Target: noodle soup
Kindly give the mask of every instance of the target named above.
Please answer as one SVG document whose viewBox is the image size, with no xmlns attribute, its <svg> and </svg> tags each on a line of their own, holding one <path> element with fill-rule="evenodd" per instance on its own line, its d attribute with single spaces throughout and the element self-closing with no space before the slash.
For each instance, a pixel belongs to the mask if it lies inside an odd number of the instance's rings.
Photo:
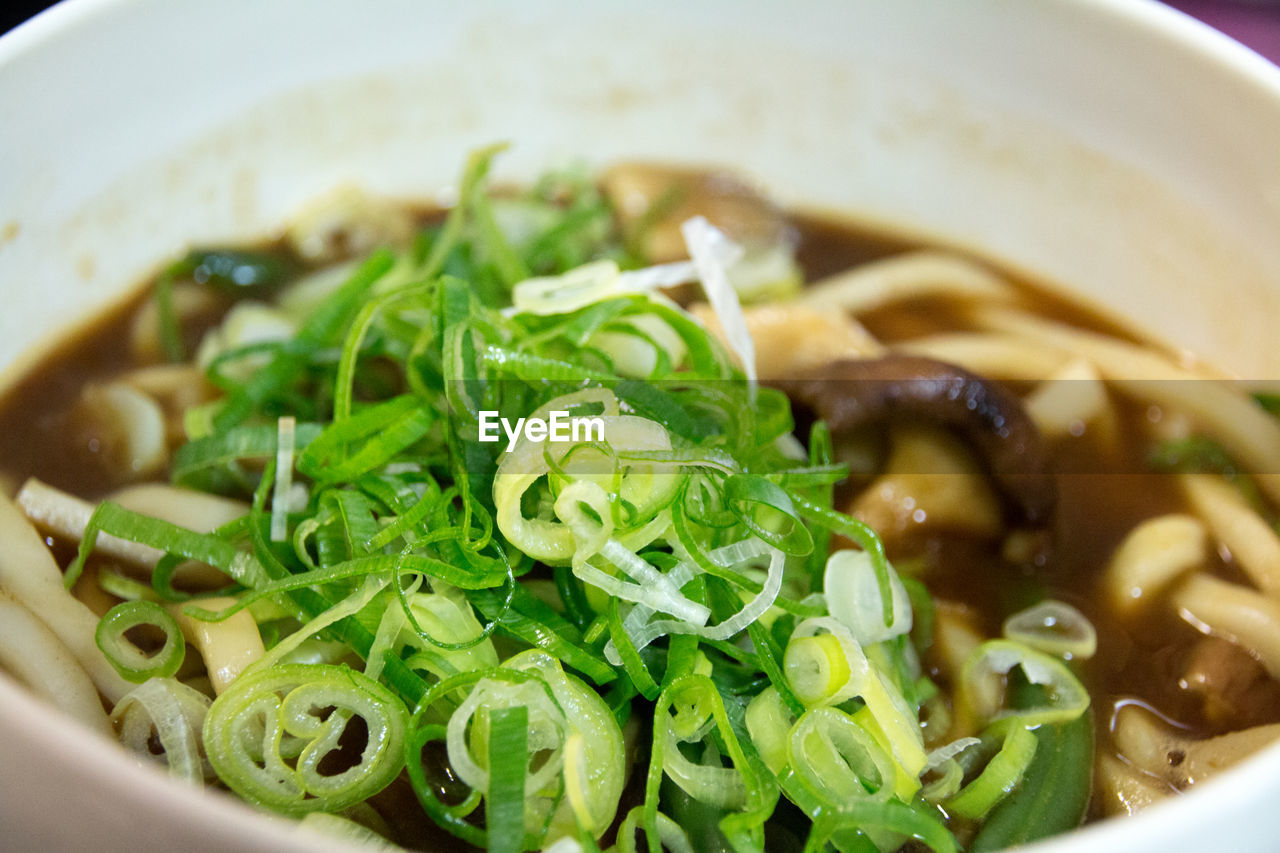
<svg viewBox="0 0 1280 853">
<path fill-rule="evenodd" d="M 77 661 L 33 686 L 189 781 L 228 788 L 250 802 L 343 833 L 417 845 L 635 844 L 643 832 L 670 845 L 834 843 L 993 849 L 1145 806 L 1204 780 L 1275 738 L 1271 573 L 1274 462 L 1280 434 L 1267 398 L 967 255 L 853 231 L 833 221 L 786 215 L 731 176 L 630 165 L 593 177 L 553 174 L 528 191 L 488 194 L 486 151 L 470 162 L 457 207 L 425 215 L 347 192 L 309 211 L 275 245 L 194 252 L 171 265 L 148 295 L 32 374 L 0 413 L 3 454 L 21 512 L 50 542 L 41 571 L 66 572 L 80 604 L 27 632 L 66 646 Z M 489 408 L 515 419 L 564 410 L 602 419 L 605 439 L 485 446 L 476 421 Z M 4 584 L 33 617 L 48 613 L 48 595 L 8 573 Z M 110 725 L 91 700 L 95 690 L 112 706 Z"/>
</svg>

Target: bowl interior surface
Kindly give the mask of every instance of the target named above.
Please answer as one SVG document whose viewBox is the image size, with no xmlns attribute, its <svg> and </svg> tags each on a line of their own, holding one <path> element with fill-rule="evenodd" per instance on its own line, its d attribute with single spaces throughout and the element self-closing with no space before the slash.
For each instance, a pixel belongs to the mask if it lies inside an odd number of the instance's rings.
<svg viewBox="0 0 1280 853">
<path fill-rule="evenodd" d="M 499 179 L 525 180 L 550 164 L 599 165 L 626 158 L 732 165 L 786 203 L 835 211 L 977 250 L 1130 319 L 1140 327 L 1250 377 L 1276 375 L 1280 352 L 1268 345 L 1280 306 L 1280 71 L 1240 47 L 1155 3 L 980 0 L 764 4 L 655 2 L 636 9 L 566 1 L 520 4 L 384 1 L 378 4 L 318 4 L 294 0 L 229 5 L 167 0 L 79 0 L 54 9 L 0 41 L 0 201 L 1 363 L 9 382 L 73 327 L 126 296 L 157 263 L 191 244 L 246 240 L 275 231 L 305 202 L 344 182 L 409 199 L 448 191 L 467 150 L 499 139 L 514 143 L 498 164 Z M 13 734 L 1 775 L 0 822 L 29 844 L 200 840 L 203 847 L 317 848 L 268 819 L 170 787 L 66 724 L 0 678 L 0 724 Z M 1280 790 L 1263 757 L 1179 803 L 1049 844 L 1061 850 L 1254 846 L 1280 827 L 1280 812 L 1250 809 Z M 93 785 L 82 821 L 38 808 L 42 796 Z"/>
</svg>

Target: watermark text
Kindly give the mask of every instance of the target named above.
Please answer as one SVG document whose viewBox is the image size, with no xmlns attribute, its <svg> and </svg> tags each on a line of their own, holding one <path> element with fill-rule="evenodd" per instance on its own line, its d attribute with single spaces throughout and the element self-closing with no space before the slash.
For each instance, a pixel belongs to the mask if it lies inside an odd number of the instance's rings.
<svg viewBox="0 0 1280 853">
<path fill-rule="evenodd" d="M 518 418 L 513 422 L 509 419 L 501 417 L 497 411 L 483 410 L 479 412 L 479 442 L 492 443 L 500 441 L 504 433 L 507 441 L 506 451 L 510 453 L 522 435 L 528 441 L 538 443 L 547 441 L 576 443 L 604 441 L 604 418 L 588 416 L 571 416 L 568 411 L 556 410 L 549 412 L 549 417 Z"/>
</svg>

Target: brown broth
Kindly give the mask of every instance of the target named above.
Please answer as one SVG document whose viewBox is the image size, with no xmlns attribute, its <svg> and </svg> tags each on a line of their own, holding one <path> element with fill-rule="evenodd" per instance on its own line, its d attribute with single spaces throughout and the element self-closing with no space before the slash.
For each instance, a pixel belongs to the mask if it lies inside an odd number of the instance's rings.
<svg viewBox="0 0 1280 853">
<path fill-rule="evenodd" d="M 145 297 L 140 297 L 106 315 L 79 338 L 63 342 L 56 351 L 20 380 L 0 403 L 0 470 L 15 488 L 30 477 L 36 477 L 56 487 L 92 499 L 109 491 L 116 483 L 98 458 L 98 448 L 75 428 L 69 415 L 84 385 L 111 378 L 132 366 L 128 344 L 129 329 L 134 315 Z"/>
</svg>

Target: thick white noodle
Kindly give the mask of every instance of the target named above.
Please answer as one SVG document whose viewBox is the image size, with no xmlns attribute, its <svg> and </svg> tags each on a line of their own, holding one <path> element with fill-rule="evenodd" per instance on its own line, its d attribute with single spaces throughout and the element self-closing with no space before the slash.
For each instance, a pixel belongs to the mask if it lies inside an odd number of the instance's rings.
<svg viewBox="0 0 1280 853">
<path fill-rule="evenodd" d="M 93 682 L 69 650 L 43 622 L 22 605 L 0 591 L 0 666 L 34 691 L 87 726 L 110 738 L 114 734 Z"/>
<path fill-rule="evenodd" d="M 1201 573 L 1190 578 L 1172 593 L 1171 603 L 1184 619 L 1207 633 L 1224 638 L 1242 647 L 1262 663 L 1273 678 L 1280 679 L 1280 604 L 1255 590 Z"/>
<path fill-rule="evenodd" d="M 209 532 L 248 513 L 249 506 L 241 501 L 158 483 L 149 483 L 125 487 L 109 495 L 109 499 L 132 511 L 200 532 Z M 58 537 L 74 542 L 82 539 L 95 505 L 31 477 L 23 486 L 15 499 L 29 519 L 41 529 Z M 164 554 L 157 549 L 107 534 L 100 534 L 95 544 L 95 551 L 149 573 Z M 178 570 L 177 577 L 200 588 L 226 583 L 225 574 L 199 563 L 187 562 Z"/>
<path fill-rule="evenodd" d="M 0 540 L 6 543 L 0 554 L 0 586 L 33 613 L 37 614 L 70 651 L 90 676 L 98 690 L 112 702 L 116 702 L 132 689 L 132 685 L 118 675 L 96 644 L 95 633 L 99 619 L 86 605 L 74 598 L 64 586 L 62 573 L 46 546 L 44 540 L 18 508 L 6 498 L 0 497 Z"/>
<path fill-rule="evenodd" d="M 1095 772 L 1097 793 L 1095 795 L 1104 813 L 1110 816 L 1119 815 L 1134 815 L 1175 792 L 1171 786 L 1111 754 L 1100 754 L 1097 759 Z"/>
<path fill-rule="evenodd" d="M 743 313 L 748 332 L 755 343 L 756 360 L 760 379 L 783 379 L 792 378 L 836 360 L 880 357 L 887 349 L 852 317 L 838 312 L 820 310 L 791 302 L 747 307 Z M 728 346 L 727 337 L 714 311 L 704 304 L 692 306 L 690 312 L 706 326 L 709 331 Z"/>
<path fill-rule="evenodd" d="M 1242 494 L 1223 478 L 1205 474 L 1186 474 L 1179 479 L 1191 508 L 1205 523 L 1216 540 L 1227 548 L 1236 562 L 1261 590 L 1280 601 L 1280 536 L 1248 503 Z"/>
<path fill-rule="evenodd" d="M 1106 421 L 1115 422 L 1105 386 L 1096 369 L 1085 359 L 1073 359 L 1052 374 L 1024 399 L 1024 407 L 1042 434 L 1047 438 L 1054 439 L 1065 437 L 1093 423 Z"/>
<path fill-rule="evenodd" d="M 1149 519 L 1139 524 L 1129 532 L 1113 554 L 1106 572 L 1105 584 L 1112 606 L 1121 613 L 1134 611 L 1158 596 L 1173 582 L 1185 574 L 1204 565 L 1207 558 L 1207 532 L 1203 523 L 1193 516 L 1182 514 L 1170 514 Z"/>
<path fill-rule="evenodd" d="M 243 501 L 212 494 L 160 483 L 147 483 L 124 487 L 110 494 L 107 498 L 129 510 L 163 520 L 201 533 L 208 532 L 248 514 L 250 507 Z"/>
<path fill-rule="evenodd" d="M 1115 718 L 1112 735 L 1119 752 L 1134 767 L 1164 782 L 1176 791 L 1209 779 L 1252 755 L 1280 737 L 1280 724 L 1261 725 L 1206 739 L 1195 739 L 1161 721 L 1153 714 L 1139 706 L 1130 704 L 1120 709 Z"/>
<path fill-rule="evenodd" d="M 895 351 L 931 358 L 957 365 L 977 374 L 997 380 L 1038 381 L 1052 375 L 1070 360 L 1070 354 L 1056 348 L 1020 336 L 990 332 L 948 332 L 908 340 L 892 345 Z"/>
<path fill-rule="evenodd" d="M 43 530 L 69 541 L 77 541 L 82 538 L 95 507 L 90 503 L 32 478 L 26 482 L 16 496 L 16 501 L 31 521 Z M 103 533 L 97 538 L 96 549 L 103 554 L 139 567 L 152 569 L 163 555 L 160 550 Z"/>
<path fill-rule="evenodd" d="M 977 537 L 996 537 L 1002 529 L 1002 510 L 989 478 L 978 465 L 971 450 L 957 437 L 936 427 L 904 423 L 891 430 L 892 450 L 882 473 L 857 495 L 846 511 L 868 524 L 888 543 L 921 531 L 939 529 Z"/>
<path fill-rule="evenodd" d="M 864 264 L 815 283 L 802 292 L 800 300 L 805 304 L 823 308 L 836 308 L 857 315 L 903 300 L 924 297 L 961 298 L 1006 301 L 1014 294 L 1010 285 L 985 267 L 963 256 L 938 250 L 919 250 Z"/>
<path fill-rule="evenodd" d="M 169 605 L 168 610 L 177 622 L 187 641 L 201 654 L 214 692 L 220 694 L 249 666 L 264 656 L 265 650 L 257 624 L 248 610 L 242 610 L 221 621 L 204 621 L 187 615 L 180 605 Z M 235 605 L 235 598 L 221 597 L 217 598 L 202 598 L 199 603 L 203 607 L 215 611 Z M 292 643 L 292 636 L 282 642 Z"/>
</svg>

